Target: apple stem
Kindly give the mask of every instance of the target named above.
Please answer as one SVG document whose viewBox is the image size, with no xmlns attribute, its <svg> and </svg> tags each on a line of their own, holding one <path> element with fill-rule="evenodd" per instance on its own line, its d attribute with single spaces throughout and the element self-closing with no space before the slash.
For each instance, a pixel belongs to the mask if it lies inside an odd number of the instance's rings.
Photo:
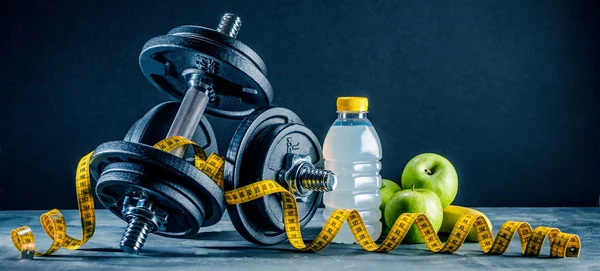
<svg viewBox="0 0 600 271">
<path fill-rule="evenodd" d="M 412 187 L 412 191 L 414 191 L 414 187 L 415 185 L 413 183 L 411 189 Z"/>
<path fill-rule="evenodd" d="M 427 169 L 424 170 L 426 174 L 431 175 L 433 174 L 431 170 Z"/>
</svg>

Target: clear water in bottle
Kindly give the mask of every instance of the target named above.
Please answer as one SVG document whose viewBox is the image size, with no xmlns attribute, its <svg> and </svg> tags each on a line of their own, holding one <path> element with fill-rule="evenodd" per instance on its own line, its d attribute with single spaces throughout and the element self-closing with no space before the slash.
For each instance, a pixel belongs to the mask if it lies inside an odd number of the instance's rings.
<svg viewBox="0 0 600 271">
<path fill-rule="evenodd" d="M 324 216 L 327 220 L 333 211 L 341 208 L 358 210 L 371 236 L 375 241 L 381 235 L 382 225 L 380 221 L 381 213 L 379 209 L 381 198 L 379 191 L 381 184 L 381 179 L 380 175 L 382 152 L 379 138 L 373 126 L 367 117 L 368 99 L 360 97 L 339 97 L 337 103 L 338 117 L 327 134 L 323 147 L 323 152 L 325 160 L 325 169 L 331 170 L 336 174 L 337 184 L 333 191 L 325 193 L 323 200 L 325 207 Z M 356 242 L 346 222 L 332 242 L 350 244 Z"/>
</svg>

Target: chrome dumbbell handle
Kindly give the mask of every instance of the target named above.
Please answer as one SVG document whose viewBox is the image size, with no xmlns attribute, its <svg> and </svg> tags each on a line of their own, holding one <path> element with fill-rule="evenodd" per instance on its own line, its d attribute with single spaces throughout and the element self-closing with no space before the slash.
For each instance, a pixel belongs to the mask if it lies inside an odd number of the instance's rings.
<svg viewBox="0 0 600 271">
<path fill-rule="evenodd" d="M 182 101 L 179 109 L 168 132 L 167 137 L 178 136 L 182 136 L 186 138 L 192 138 L 197 126 L 200 122 L 204 112 L 211 98 L 210 95 L 215 93 L 212 90 L 212 82 L 205 79 L 200 70 L 188 70 L 184 76 L 188 82 L 188 89 Z M 183 157 L 186 149 L 185 147 L 179 147 L 172 150 L 171 153 L 179 157 Z"/>
</svg>

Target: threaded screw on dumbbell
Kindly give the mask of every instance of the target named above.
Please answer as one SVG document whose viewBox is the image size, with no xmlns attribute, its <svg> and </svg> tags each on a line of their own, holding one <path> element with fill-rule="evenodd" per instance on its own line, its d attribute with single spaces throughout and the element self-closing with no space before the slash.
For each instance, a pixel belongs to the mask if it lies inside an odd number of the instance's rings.
<svg viewBox="0 0 600 271">
<path fill-rule="evenodd" d="M 143 221 L 137 218 L 132 218 L 128 223 L 127 229 L 123 235 L 120 244 L 120 248 L 124 251 L 131 254 L 139 254 L 142 248 L 149 233 L 153 232 L 153 228 L 150 224 Z"/>
<path fill-rule="evenodd" d="M 229 13 L 225 13 L 222 17 L 220 22 L 217 28 L 217 31 L 233 38 L 236 38 L 241 26 L 241 19 L 237 16 L 233 14 Z"/>
<path fill-rule="evenodd" d="M 159 230 L 164 230 L 167 225 L 167 213 L 155 208 L 151 201 L 145 198 L 125 196 L 124 203 L 122 209 L 123 218 L 128 222 L 127 228 L 121 240 L 120 245 L 122 250 L 131 254 L 139 254 L 149 233 Z"/>
<path fill-rule="evenodd" d="M 328 170 L 313 168 L 307 168 L 303 167 L 298 174 L 298 178 L 300 181 L 300 186 L 304 188 L 312 191 L 316 191 L 325 192 L 332 191 L 335 185 L 336 181 L 335 174 Z"/>
<path fill-rule="evenodd" d="M 334 173 L 328 170 L 315 168 L 311 161 L 311 157 L 307 155 L 287 154 L 285 166 L 279 173 L 279 178 L 280 182 L 287 184 L 289 191 L 293 193 L 297 200 L 305 201 L 312 191 L 327 192 L 333 190 L 336 184 L 336 178 Z"/>
</svg>

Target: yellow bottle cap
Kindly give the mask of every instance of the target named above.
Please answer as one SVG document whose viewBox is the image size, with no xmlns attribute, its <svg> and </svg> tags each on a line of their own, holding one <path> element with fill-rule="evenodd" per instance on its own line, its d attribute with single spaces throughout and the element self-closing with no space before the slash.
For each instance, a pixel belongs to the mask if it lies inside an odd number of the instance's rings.
<svg viewBox="0 0 600 271">
<path fill-rule="evenodd" d="M 368 110 L 368 99 L 365 97 L 338 97 L 336 102 L 337 110 L 338 111 L 363 112 L 367 112 Z"/>
</svg>

